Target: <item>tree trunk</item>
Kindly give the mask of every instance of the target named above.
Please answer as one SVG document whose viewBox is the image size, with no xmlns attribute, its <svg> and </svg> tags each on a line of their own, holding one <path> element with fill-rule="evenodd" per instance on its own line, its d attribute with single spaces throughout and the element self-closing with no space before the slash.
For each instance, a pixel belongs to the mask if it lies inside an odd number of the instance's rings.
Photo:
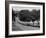
<svg viewBox="0 0 46 38">
<path fill-rule="evenodd" d="M 34 23 L 33 21 L 33 25 L 34 27 Z"/>
</svg>

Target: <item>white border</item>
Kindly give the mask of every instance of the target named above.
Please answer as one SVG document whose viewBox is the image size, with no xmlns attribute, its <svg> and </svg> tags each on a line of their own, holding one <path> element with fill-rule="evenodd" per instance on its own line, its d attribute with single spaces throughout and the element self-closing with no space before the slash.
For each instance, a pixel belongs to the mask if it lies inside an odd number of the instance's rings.
<svg viewBox="0 0 46 38">
<path fill-rule="evenodd" d="M 39 33 L 43 33 L 43 9 L 42 5 L 29 5 L 17 4 L 9 4 L 9 35 L 15 35 L 26 34 L 32 34 Z M 13 6 L 17 6 L 28 7 L 40 7 L 40 30 L 36 30 L 32 31 L 34 30 L 28 31 L 12 31 L 12 8 Z"/>
</svg>

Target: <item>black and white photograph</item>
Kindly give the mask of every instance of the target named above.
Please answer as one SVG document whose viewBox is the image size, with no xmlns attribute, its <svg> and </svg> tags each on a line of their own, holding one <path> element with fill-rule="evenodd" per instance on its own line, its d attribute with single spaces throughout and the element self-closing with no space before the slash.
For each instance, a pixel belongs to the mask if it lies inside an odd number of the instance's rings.
<svg viewBox="0 0 46 38">
<path fill-rule="evenodd" d="M 8 7 L 9 7 L 8 10 L 8 15 L 9 13 L 8 17 L 9 15 L 8 19 L 9 17 L 8 24 L 8 35 L 12 35 L 10 36 L 15 35 L 26 35 L 24 34 L 28 35 L 31 34 L 31 35 L 35 34 L 33 35 L 40 35 L 41 34 L 42 35 L 44 31 L 44 22 L 43 24 L 44 20 L 43 15 L 44 9 L 43 11 L 44 7 L 43 4 L 45 3 L 37 3 L 29 2 L 31 3 L 27 2 L 25 2 L 21 3 L 23 2 L 19 3 L 21 2 L 17 3 L 14 2 L 13 5 L 11 2 Z"/>
<path fill-rule="evenodd" d="M 20 31 L 33 30 L 40 30 L 40 7 L 21 7 L 17 6 L 19 7 L 16 6 L 12 8 L 12 31 Z"/>
</svg>

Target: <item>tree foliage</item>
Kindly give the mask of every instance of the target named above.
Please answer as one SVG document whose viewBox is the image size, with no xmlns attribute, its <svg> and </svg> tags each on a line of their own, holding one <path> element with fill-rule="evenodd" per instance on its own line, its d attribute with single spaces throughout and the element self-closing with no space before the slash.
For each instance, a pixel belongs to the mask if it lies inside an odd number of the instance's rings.
<svg viewBox="0 0 46 38">
<path fill-rule="evenodd" d="M 31 21 L 32 20 L 32 21 L 39 20 L 40 19 L 40 10 L 35 10 L 34 8 L 32 11 L 29 11 L 29 10 L 21 10 L 21 11 L 19 11 L 19 12 L 18 11 L 14 11 L 12 10 L 12 18 L 14 20 L 16 15 L 17 16 L 18 15 L 19 18 L 21 21 Z M 18 12 L 18 13 L 17 13 Z"/>
<path fill-rule="evenodd" d="M 19 13 L 19 19 L 22 21 L 32 21 L 30 20 L 34 21 L 40 19 L 40 10 L 37 10 L 33 9 L 32 11 L 26 10 L 21 10 Z"/>
</svg>

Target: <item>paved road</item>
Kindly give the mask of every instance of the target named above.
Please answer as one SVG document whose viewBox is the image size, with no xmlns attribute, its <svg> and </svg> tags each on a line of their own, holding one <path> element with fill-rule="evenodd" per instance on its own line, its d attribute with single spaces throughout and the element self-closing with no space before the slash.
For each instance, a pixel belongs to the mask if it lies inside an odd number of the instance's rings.
<svg viewBox="0 0 46 38">
<path fill-rule="evenodd" d="M 32 30 L 39 30 L 41 28 L 29 26 L 25 26 L 17 22 L 17 19 L 14 23 L 13 28 L 12 27 L 13 31 L 21 31 Z"/>
</svg>

